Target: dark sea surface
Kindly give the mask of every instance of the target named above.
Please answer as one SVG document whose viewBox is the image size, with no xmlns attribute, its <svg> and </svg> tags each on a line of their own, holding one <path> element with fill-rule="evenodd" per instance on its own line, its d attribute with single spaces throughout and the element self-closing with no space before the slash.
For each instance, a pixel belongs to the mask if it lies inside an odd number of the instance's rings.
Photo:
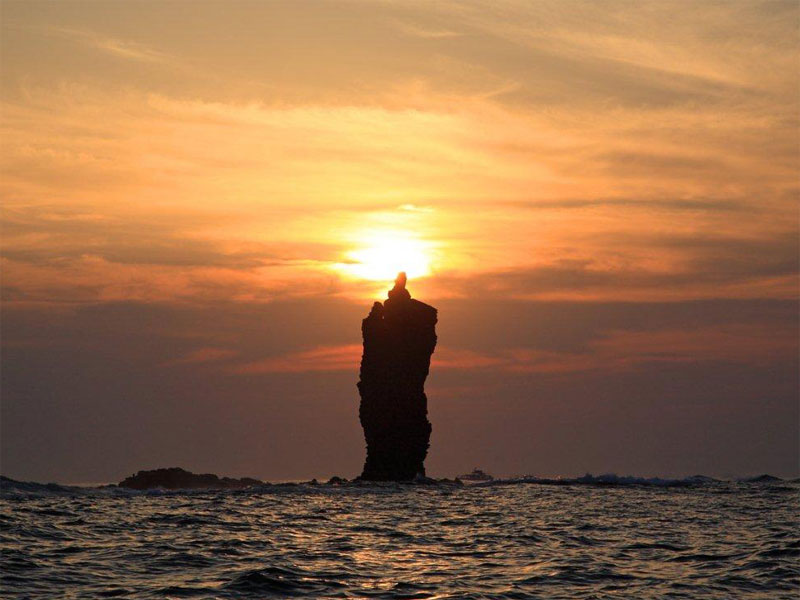
<svg viewBox="0 0 800 600">
<path fill-rule="evenodd" d="M 2 597 L 21 598 L 460 598 L 798 598 L 800 591 L 800 535 L 798 517 L 800 486 L 794 482 L 711 482 L 698 479 L 676 482 L 613 479 L 609 482 L 597 479 L 564 485 L 518 482 L 476 486 L 428 485 L 332 486 L 322 485 L 266 486 L 240 491 L 134 492 L 116 489 L 83 489 L 4 481 L 0 500 L 2 533 Z"/>
</svg>

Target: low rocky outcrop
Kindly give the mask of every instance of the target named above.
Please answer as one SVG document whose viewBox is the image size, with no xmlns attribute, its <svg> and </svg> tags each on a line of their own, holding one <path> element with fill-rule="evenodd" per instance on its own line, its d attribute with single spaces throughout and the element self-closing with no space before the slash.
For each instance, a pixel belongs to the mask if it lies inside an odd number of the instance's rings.
<svg viewBox="0 0 800 600">
<path fill-rule="evenodd" d="M 429 371 L 431 357 L 437 341 L 435 326 L 437 322 L 437 309 L 412 298 L 406 288 L 406 275 L 400 273 L 385 303 L 375 302 L 370 313 L 362 322 L 363 350 L 358 387 L 361 399 L 359 413 L 367 445 L 367 456 L 360 479 L 370 481 L 410 481 L 425 476 L 424 460 L 428 451 L 431 426 L 427 418 L 427 398 L 424 392 L 424 383 Z"/>
<path fill-rule="evenodd" d="M 761 475 L 755 476 L 742 479 L 741 481 L 751 483 L 771 483 L 784 481 L 780 478 L 767 474 L 763 474 Z"/>
<path fill-rule="evenodd" d="M 152 470 L 142 470 L 120 482 L 118 487 L 140 490 L 160 488 L 167 489 L 239 489 L 264 484 L 260 480 L 249 478 L 238 479 L 226 477 L 221 478 L 214 474 L 196 474 L 174 466 L 173 468 L 163 468 Z"/>
</svg>

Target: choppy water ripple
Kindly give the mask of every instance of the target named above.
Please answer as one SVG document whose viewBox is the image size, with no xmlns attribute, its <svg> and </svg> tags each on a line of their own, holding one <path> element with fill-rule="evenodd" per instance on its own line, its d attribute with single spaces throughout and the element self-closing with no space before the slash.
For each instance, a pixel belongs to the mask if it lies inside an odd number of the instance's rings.
<svg viewBox="0 0 800 600">
<path fill-rule="evenodd" d="M 797 527 L 799 486 L 794 483 L 709 483 L 686 487 L 505 485 L 468 488 L 390 485 L 366 488 L 315 486 L 266 486 L 257 490 L 171 493 L 4 485 L 0 508 L 0 534 L 2 541 L 2 592 L 7 597 L 266 598 L 716 598 L 796 598 L 800 587 L 800 535 Z"/>
</svg>

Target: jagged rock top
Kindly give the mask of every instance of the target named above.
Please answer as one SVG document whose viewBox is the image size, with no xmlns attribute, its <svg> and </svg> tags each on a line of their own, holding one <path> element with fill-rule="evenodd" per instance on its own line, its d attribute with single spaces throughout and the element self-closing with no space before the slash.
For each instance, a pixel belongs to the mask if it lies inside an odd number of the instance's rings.
<svg viewBox="0 0 800 600">
<path fill-rule="evenodd" d="M 437 321 L 437 309 L 423 302 L 412 298 L 406 287 L 407 279 L 405 272 L 400 272 L 396 278 L 394 286 L 388 293 L 388 298 L 383 303 L 375 302 L 365 322 L 382 319 L 390 321 L 399 319 L 407 323 L 410 317 L 418 326 L 425 325 L 435 325 Z"/>
<path fill-rule="evenodd" d="M 396 301 L 409 300 L 412 298 L 406 288 L 407 278 L 405 272 L 400 272 L 395 280 L 395 284 L 392 290 L 388 291 L 388 301 Z"/>
</svg>

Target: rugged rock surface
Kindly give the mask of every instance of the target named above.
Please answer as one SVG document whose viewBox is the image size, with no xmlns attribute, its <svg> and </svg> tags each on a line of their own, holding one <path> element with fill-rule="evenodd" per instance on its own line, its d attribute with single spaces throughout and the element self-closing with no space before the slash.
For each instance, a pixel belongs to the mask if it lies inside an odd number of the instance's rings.
<svg viewBox="0 0 800 600">
<path fill-rule="evenodd" d="M 263 484 L 260 480 L 249 478 L 236 479 L 225 477 L 221 478 L 213 474 L 195 474 L 180 468 L 174 467 L 144 471 L 140 471 L 117 484 L 121 487 L 140 490 L 157 488 L 170 489 L 238 489 Z"/>
<path fill-rule="evenodd" d="M 431 426 L 427 418 L 427 399 L 423 388 L 429 371 L 430 359 L 437 341 L 435 330 L 437 311 L 434 307 L 413 299 L 405 288 L 406 276 L 400 273 L 385 303 L 375 302 L 369 315 L 362 321 L 363 351 L 358 387 L 361 398 L 359 414 L 367 445 L 367 457 L 360 479 L 372 481 L 408 481 L 425 475 L 424 460 L 428 450 Z"/>
</svg>

